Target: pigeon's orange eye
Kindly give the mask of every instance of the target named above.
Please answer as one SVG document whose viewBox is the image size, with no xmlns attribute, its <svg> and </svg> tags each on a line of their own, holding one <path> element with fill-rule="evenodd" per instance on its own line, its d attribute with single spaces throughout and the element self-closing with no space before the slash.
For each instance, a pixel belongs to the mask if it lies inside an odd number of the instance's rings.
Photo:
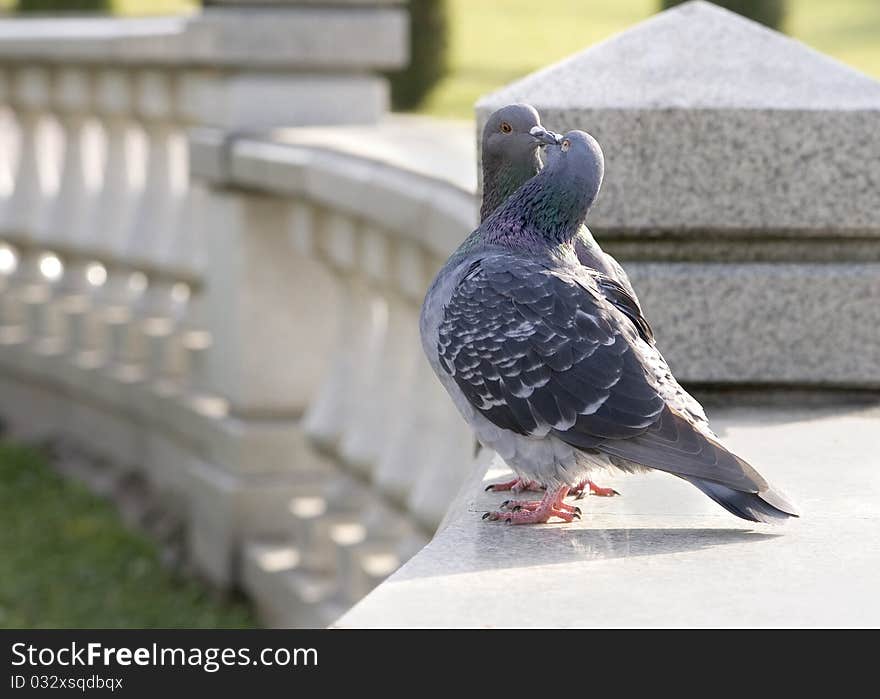
<svg viewBox="0 0 880 699">
<path fill-rule="evenodd" d="M 501 131 L 506 134 L 508 134 L 512 132 L 512 126 L 507 122 L 502 122 L 500 126 Z"/>
<path fill-rule="evenodd" d="M 561 150 L 566 153 L 569 149 L 571 144 L 569 140 L 567 139 L 563 141 L 561 145 Z"/>
</svg>

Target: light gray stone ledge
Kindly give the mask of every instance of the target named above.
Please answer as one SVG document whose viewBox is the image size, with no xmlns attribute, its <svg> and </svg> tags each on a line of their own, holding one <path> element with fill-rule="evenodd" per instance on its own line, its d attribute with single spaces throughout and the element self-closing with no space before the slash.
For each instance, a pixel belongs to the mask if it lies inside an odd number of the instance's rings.
<svg viewBox="0 0 880 699">
<path fill-rule="evenodd" d="M 285 196 L 302 196 L 329 208 L 344 211 L 398 235 L 418 241 L 439 257 L 446 257 L 477 223 L 474 185 L 472 129 L 466 124 L 449 125 L 419 118 L 391 116 L 377 126 L 330 129 L 308 128 L 279 131 L 272 137 L 230 136 L 226 138 L 218 131 L 202 129 L 191 135 L 192 173 L 218 186 L 231 186 Z"/>
<path fill-rule="evenodd" d="M 484 493 L 483 485 L 508 475 L 502 467 L 480 468 L 462 489 L 441 530 L 429 545 L 334 624 L 343 628 L 402 627 L 814 627 L 872 627 L 880 623 L 880 601 L 875 593 L 880 556 L 880 457 L 875 446 L 880 409 L 838 406 L 819 409 L 743 408 L 712 411 L 711 418 L 723 441 L 786 491 L 801 506 L 803 517 L 781 526 L 754 525 L 729 515 L 686 482 L 662 473 L 634 476 L 596 476 L 601 484 L 614 486 L 624 495 L 611 499 L 592 497 L 582 500 L 583 520 L 575 523 L 516 527 L 480 521 L 481 513 L 496 506 L 509 495 Z"/>
</svg>

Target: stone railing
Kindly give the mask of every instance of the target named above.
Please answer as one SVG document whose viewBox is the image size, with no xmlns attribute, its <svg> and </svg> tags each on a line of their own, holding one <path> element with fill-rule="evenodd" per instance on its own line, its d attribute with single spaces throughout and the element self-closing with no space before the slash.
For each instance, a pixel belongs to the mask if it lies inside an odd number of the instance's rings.
<svg viewBox="0 0 880 699">
<path fill-rule="evenodd" d="M 425 288 L 445 256 L 475 223 L 472 129 L 446 126 L 399 116 L 369 127 L 293 129 L 275 134 L 272 140 L 242 137 L 226 143 L 217 133 L 201 132 L 193 136 L 194 174 L 210 185 L 210 208 L 216 215 L 207 286 L 216 296 L 218 344 L 231 352 L 215 356 L 226 396 L 241 391 L 240 403 L 272 404 L 272 418 L 292 418 L 289 427 L 300 443 L 280 442 L 278 459 L 306 453 L 326 469 L 310 487 L 300 480 L 283 498 L 289 502 L 290 536 L 254 541 L 245 547 L 243 581 L 271 620 L 283 624 L 325 624 L 411 556 L 437 527 L 474 461 L 474 440 L 423 360 L 418 334 L 418 313 Z M 293 394 L 303 396 L 302 409 L 282 402 Z M 268 308 L 277 308 L 276 323 L 265 322 Z M 310 612 L 304 600 L 327 600 Z M 252 506 L 266 507 L 263 497 Z"/>
<path fill-rule="evenodd" d="M 220 585 L 242 585 L 271 625 L 442 625 L 610 623 L 581 613 L 575 576 L 547 601 L 553 615 L 530 616 L 550 575 L 607 558 L 622 561 L 620 570 L 602 568 L 590 595 L 603 601 L 638 555 L 648 581 L 655 552 L 694 556 L 693 566 L 654 583 L 684 585 L 679 609 L 704 593 L 684 583 L 702 580 L 700 550 L 722 543 L 745 546 L 748 532 L 730 531 L 730 520 L 659 478 L 633 482 L 621 499 L 600 502 L 588 528 L 508 528 L 482 523 L 478 512 L 498 503 L 481 489 L 486 479 L 503 475 L 503 465 L 475 452 L 472 437 L 422 359 L 417 327 L 418 306 L 433 272 L 476 222 L 473 125 L 384 116 L 385 83 L 369 73 L 403 61 L 404 23 L 394 3 L 314 2 L 271 9 L 219 9 L 186 18 L 144 22 L 0 23 L 3 113 L 0 190 L 4 195 L 0 237 L 0 413 L 14 436 L 55 442 L 63 459 L 89 462 L 83 472 L 99 486 L 124 497 L 140 482 L 185 531 L 187 556 L 198 571 Z M 681 380 L 715 387 L 854 389 L 865 394 L 880 388 L 877 218 L 879 86 L 817 54 L 704 3 L 690 3 L 480 102 L 477 118 L 514 99 L 533 102 L 553 129 L 583 127 L 599 136 L 608 158 L 607 179 L 592 227 L 629 270 L 667 358 Z M 811 425 L 810 440 L 782 431 L 759 433 L 772 454 L 793 453 L 761 468 L 789 484 L 806 457 L 839 432 L 838 425 Z M 787 425 L 788 414 L 721 414 L 720 428 L 748 458 L 756 424 Z M 757 558 L 742 557 L 744 571 L 765 565 L 783 549 L 766 546 Z M 807 530 L 813 558 L 835 545 Z M 346 610 L 414 554 L 412 560 L 344 617 Z M 839 428 L 867 435 L 871 421 L 859 417 Z M 752 46 L 756 68 L 742 69 L 743 46 Z M 802 504 L 819 488 L 790 487 Z M 663 533 L 684 526 L 684 542 Z M 821 592 L 802 607 L 820 609 Z M 718 48 L 708 61 L 705 41 Z"/>
<path fill-rule="evenodd" d="M 10 20 L 0 23 L 0 188 L 0 415 L 13 437 L 55 444 L 60 460 L 85 463 L 77 472 L 121 500 L 145 485 L 151 510 L 173 515 L 193 567 L 219 585 L 245 584 L 271 624 L 326 625 L 423 545 L 441 520 L 472 459 L 473 442 L 420 359 L 416 319 L 421 296 L 440 259 L 474 222 L 472 175 L 473 151 L 470 127 L 438 130 L 404 119 L 380 124 L 388 104 L 386 83 L 371 73 L 405 62 L 405 14 L 392 3 L 345 3 L 337 0 L 245 9 L 219 8 L 188 17 L 154 20 Z M 293 128 L 289 133 L 316 141 L 286 145 L 242 135 L 272 128 L 343 123 L 364 125 L 340 129 L 342 143 L 320 130 Z M 410 162 L 408 138 L 427 147 L 424 171 Z M 385 163 L 376 153 L 405 154 Z M 449 135 L 462 146 L 450 154 Z"/>
</svg>

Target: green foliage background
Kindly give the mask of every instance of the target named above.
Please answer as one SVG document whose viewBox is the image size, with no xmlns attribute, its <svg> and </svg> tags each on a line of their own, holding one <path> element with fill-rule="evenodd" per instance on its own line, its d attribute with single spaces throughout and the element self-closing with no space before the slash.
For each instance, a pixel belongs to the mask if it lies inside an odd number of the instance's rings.
<svg viewBox="0 0 880 699">
<path fill-rule="evenodd" d="M 399 110 L 408 110 L 416 108 L 430 91 L 448 71 L 448 40 L 449 24 L 448 5 L 446 0 L 409 0 L 410 28 L 409 42 L 410 62 L 405 70 L 389 74 L 393 108 Z"/>
<path fill-rule="evenodd" d="M 785 0 L 710 0 L 715 4 L 752 19 L 770 27 L 780 29 L 784 20 L 786 5 Z M 687 0 L 661 0 L 661 9 L 667 9 L 673 7 Z"/>
</svg>

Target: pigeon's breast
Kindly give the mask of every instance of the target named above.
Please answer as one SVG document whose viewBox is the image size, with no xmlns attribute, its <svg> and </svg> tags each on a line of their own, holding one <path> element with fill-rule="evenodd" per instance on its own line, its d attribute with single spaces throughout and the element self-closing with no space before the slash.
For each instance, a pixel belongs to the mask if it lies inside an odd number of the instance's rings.
<svg viewBox="0 0 880 699">
<path fill-rule="evenodd" d="M 552 435 L 541 437 L 524 436 L 497 426 L 471 407 L 462 394 L 460 401 L 450 389 L 455 402 L 473 428 L 481 444 L 497 453 L 508 466 L 524 479 L 538 481 L 551 489 L 564 485 L 572 487 L 589 477 L 596 471 L 610 468 L 614 465 L 606 454 L 580 451 Z"/>
</svg>

